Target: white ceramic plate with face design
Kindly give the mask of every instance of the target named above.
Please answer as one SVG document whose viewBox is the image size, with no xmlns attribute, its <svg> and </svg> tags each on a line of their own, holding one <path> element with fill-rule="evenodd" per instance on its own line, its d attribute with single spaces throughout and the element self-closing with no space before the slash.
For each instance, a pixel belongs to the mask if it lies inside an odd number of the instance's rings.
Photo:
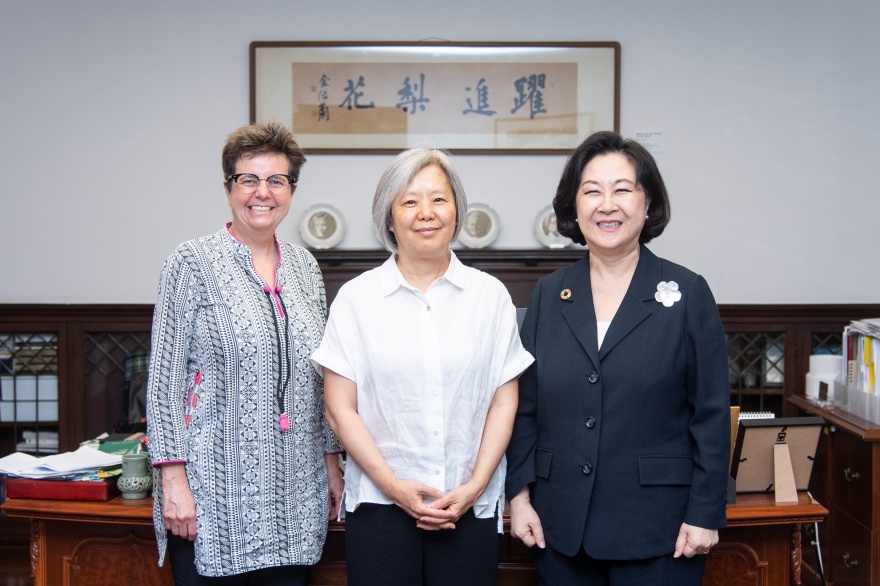
<svg viewBox="0 0 880 586">
<path fill-rule="evenodd" d="M 463 216 L 462 225 L 458 237 L 458 242 L 469 248 L 483 248 L 488 246 L 497 239 L 500 231 L 500 220 L 496 212 L 486 204 L 474 203 L 468 206 L 467 211 Z"/>
<path fill-rule="evenodd" d="M 544 208 L 540 211 L 536 217 L 534 225 L 534 232 L 539 242 L 549 248 L 563 248 L 572 244 L 572 240 L 559 234 L 557 230 L 557 220 L 555 212 L 552 205 Z"/>
<path fill-rule="evenodd" d="M 317 204 L 307 209 L 300 218 L 299 225 L 300 236 L 309 247 L 317 249 L 327 249 L 336 246 L 343 238 L 345 231 L 345 221 L 341 213 L 332 206 L 325 204 Z"/>
</svg>

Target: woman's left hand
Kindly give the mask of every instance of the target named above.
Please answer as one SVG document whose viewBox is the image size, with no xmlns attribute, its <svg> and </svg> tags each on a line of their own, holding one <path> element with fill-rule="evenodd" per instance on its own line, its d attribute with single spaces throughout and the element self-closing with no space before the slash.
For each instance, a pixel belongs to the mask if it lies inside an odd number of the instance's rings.
<svg viewBox="0 0 880 586">
<path fill-rule="evenodd" d="M 712 530 L 693 526 L 683 523 L 680 530 L 676 543 L 675 551 L 673 557 L 677 558 L 683 555 L 688 558 L 692 557 L 699 554 L 708 554 L 710 549 L 719 542 L 719 537 L 718 530 Z"/>
<path fill-rule="evenodd" d="M 453 514 L 453 518 L 424 516 L 418 519 L 417 527 L 427 530 L 454 529 L 455 524 L 475 503 L 481 492 L 469 482 L 450 491 L 428 505 L 433 509 L 445 510 Z"/>
<path fill-rule="evenodd" d="M 339 466 L 338 455 L 334 453 L 332 454 L 325 454 L 325 462 L 327 471 L 329 494 L 328 493 L 329 503 L 329 513 L 328 517 L 331 521 L 338 517 L 344 486 L 344 482 L 341 470 Z"/>
<path fill-rule="evenodd" d="M 518 403 L 518 378 L 513 378 L 496 389 L 488 410 L 479 450 L 470 480 L 448 492 L 430 504 L 430 508 L 452 514 L 444 517 L 425 515 L 418 518 L 417 527 L 428 530 L 455 529 L 454 524 L 471 508 L 486 488 L 499 464 L 510 439 L 512 429 Z"/>
</svg>

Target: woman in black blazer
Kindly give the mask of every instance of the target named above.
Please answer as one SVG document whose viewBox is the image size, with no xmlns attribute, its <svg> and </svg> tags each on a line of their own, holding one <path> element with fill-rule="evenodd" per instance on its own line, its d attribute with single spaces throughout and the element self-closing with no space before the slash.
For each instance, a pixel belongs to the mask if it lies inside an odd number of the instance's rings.
<svg viewBox="0 0 880 586">
<path fill-rule="evenodd" d="M 537 545 L 534 556 L 540 584 L 700 585 L 707 552 L 718 542 L 718 529 L 726 525 L 725 501 L 729 459 L 729 400 L 726 342 L 716 303 L 703 277 L 654 255 L 644 245 L 662 232 L 671 217 L 668 196 L 656 163 L 644 147 L 611 132 L 598 132 L 579 146 L 567 162 L 553 202 L 560 233 L 590 248 L 585 258 L 542 279 L 536 286 L 521 330 L 523 344 L 537 359 L 520 380 L 518 412 L 508 452 L 507 494 L 511 502 L 511 532 L 529 546 Z"/>
</svg>

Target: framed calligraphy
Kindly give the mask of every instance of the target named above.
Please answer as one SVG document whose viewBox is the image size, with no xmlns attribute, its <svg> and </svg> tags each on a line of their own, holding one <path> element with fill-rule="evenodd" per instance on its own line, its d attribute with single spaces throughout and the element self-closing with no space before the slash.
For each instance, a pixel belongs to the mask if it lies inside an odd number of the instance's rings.
<svg viewBox="0 0 880 586">
<path fill-rule="evenodd" d="M 527 154 L 568 153 L 593 131 L 619 129 L 620 46 L 617 42 L 545 43 L 433 42 L 253 42 L 250 46 L 250 121 L 263 122 L 275 119 L 291 127 L 301 145 L 310 153 L 395 153 L 412 146 L 426 143 L 460 153 Z"/>
</svg>

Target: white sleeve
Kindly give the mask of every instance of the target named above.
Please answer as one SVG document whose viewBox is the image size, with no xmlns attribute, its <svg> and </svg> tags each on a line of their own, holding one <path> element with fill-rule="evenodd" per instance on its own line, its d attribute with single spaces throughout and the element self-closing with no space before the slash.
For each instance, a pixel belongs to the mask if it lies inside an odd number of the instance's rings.
<svg viewBox="0 0 880 586">
<path fill-rule="evenodd" d="M 323 371 L 325 367 L 350 380 L 357 382 L 356 375 L 357 361 L 355 357 L 356 347 L 359 342 L 359 336 L 355 335 L 357 327 L 354 308 L 351 302 L 351 298 L 347 293 L 347 287 L 342 287 L 330 307 L 329 316 L 321 344 L 311 355 L 310 360 L 319 374 L 324 377 Z"/>
</svg>

